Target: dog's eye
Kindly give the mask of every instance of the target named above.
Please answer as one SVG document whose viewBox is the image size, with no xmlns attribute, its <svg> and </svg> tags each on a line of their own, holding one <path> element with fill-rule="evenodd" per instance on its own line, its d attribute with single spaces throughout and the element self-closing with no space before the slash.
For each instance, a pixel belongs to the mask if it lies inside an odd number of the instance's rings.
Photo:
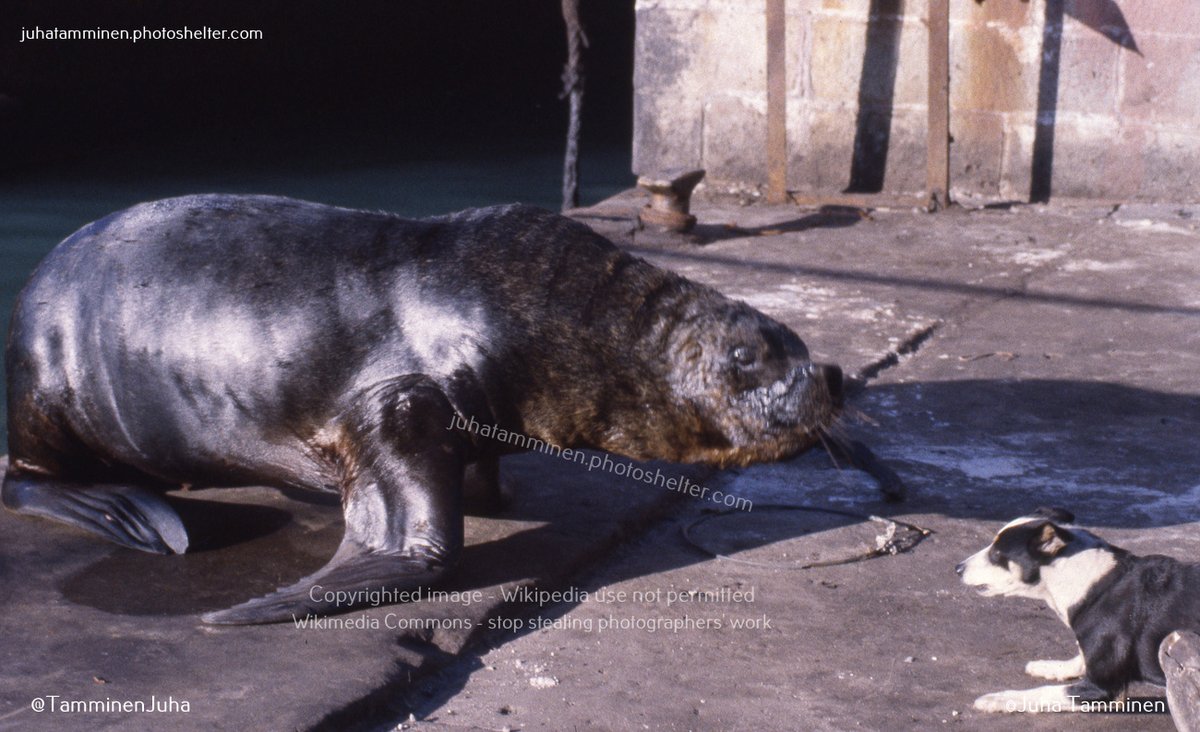
<svg viewBox="0 0 1200 732">
<path fill-rule="evenodd" d="M 992 546 L 987 555 L 990 562 L 999 567 L 1007 567 L 1008 563 L 1008 560 L 998 548 Z"/>
</svg>

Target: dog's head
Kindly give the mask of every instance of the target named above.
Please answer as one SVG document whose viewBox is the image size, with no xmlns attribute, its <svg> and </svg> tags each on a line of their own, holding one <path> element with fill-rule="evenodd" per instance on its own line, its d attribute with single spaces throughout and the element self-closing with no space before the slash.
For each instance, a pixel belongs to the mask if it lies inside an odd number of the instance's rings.
<svg viewBox="0 0 1200 732">
<path fill-rule="evenodd" d="M 1012 596 L 1047 599 L 1054 590 L 1045 586 L 1044 569 L 1066 563 L 1084 551 L 1106 547 L 1104 542 L 1090 533 L 1069 526 L 1074 520 L 1073 514 L 1061 508 L 1040 508 L 1031 514 L 1011 521 L 998 532 L 991 544 L 957 565 L 956 570 L 966 585 L 977 587 L 984 596 Z"/>
</svg>

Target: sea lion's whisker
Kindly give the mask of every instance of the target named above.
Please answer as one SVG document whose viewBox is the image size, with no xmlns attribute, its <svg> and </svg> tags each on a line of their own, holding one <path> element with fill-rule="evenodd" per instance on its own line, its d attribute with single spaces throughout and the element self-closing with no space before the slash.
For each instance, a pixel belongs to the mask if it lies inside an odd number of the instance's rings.
<svg viewBox="0 0 1200 732">
<path fill-rule="evenodd" d="M 831 461 L 838 470 L 842 469 L 840 464 L 838 461 L 834 450 L 830 444 L 826 439 L 826 434 L 825 429 L 817 429 L 816 435 L 829 457 Z M 830 440 L 834 439 L 831 435 Z"/>
<path fill-rule="evenodd" d="M 851 419 L 859 423 L 864 423 L 876 427 L 880 426 L 878 421 L 865 412 L 855 407 L 845 406 L 843 409 L 843 415 L 847 418 Z"/>
<path fill-rule="evenodd" d="M 850 436 L 846 424 L 841 420 L 836 420 L 823 428 L 824 434 L 833 440 L 839 443 L 844 443 L 850 441 Z"/>
</svg>

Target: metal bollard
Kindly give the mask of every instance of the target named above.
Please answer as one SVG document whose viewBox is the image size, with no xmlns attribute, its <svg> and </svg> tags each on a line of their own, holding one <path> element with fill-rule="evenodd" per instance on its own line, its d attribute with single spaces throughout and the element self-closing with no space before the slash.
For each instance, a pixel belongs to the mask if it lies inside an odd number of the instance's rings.
<svg viewBox="0 0 1200 732">
<path fill-rule="evenodd" d="M 691 195 L 695 187 L 704 178 L 705 170 L 698 169 L 681 172 L 672 171 L 659 176 L 639 176 L 637 183 L 639 187 L 650 193 L 651 202 L 640 210 L 638 218 L 642 225 L 673 232 L 688 232 L 696 225 L 696 217 L 689 213 Z"/>
</svg>

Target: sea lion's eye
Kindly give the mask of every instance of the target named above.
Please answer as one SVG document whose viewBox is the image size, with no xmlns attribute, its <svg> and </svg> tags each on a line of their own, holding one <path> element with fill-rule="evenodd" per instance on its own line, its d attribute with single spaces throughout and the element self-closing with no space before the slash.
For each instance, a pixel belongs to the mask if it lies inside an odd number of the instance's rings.
<svg viewBox="0 0 1200 732">
<path fill-rule="evenodd" d="M 736 365 L 740 367 L 748 367 L 755 364 L 757 360 L 757 355 L 755 350 L 748 346 L 742 345 L 732 349 L 729 356 L 731 361 Z"/>
</svg>

